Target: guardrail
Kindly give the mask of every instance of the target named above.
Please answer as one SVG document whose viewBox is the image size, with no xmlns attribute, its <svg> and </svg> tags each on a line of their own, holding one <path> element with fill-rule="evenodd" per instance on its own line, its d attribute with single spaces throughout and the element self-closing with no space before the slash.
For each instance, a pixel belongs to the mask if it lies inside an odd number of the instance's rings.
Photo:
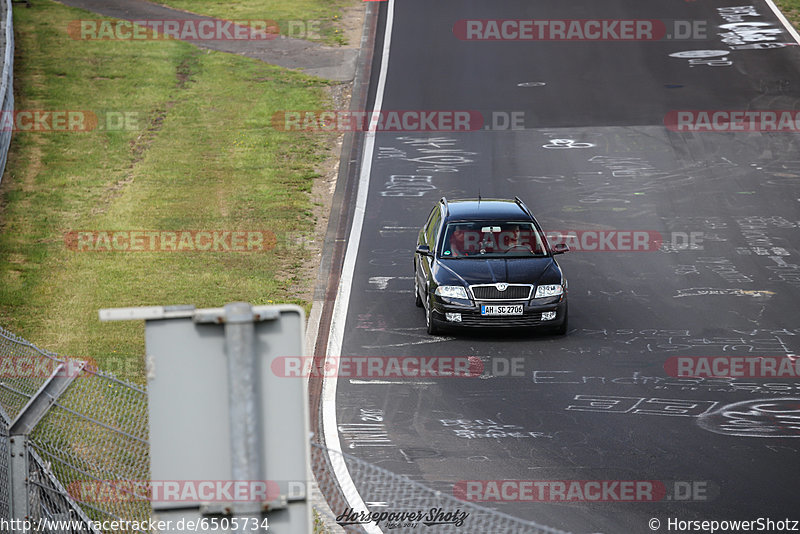
<svg viewBox="0 0 800 534">
<path fill-rule="evenodd" d="M 0 144 L 0 183 L 4 173 L 12 132 L 11 122 L 7 119 L 13 116 L 14 107 L 13 86 L 14 35 L 13 24 L 12 0 L 4 0 L 4 14 L 3 20 L 5 47 L 3 59 L 2 76 L 0 80 L 0 93 L 2 100 L 2 105 L 0 109 Z"/>
</svg>

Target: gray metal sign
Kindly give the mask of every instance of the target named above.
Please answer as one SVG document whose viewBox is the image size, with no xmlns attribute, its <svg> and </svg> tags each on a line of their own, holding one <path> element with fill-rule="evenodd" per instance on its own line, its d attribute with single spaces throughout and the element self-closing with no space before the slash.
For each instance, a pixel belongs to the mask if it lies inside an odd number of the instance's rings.
<svg viewBox="0 0 800 534">
<path fill-rule="evenodd" d="M 255 306 L 245 303 L 230 303 L 223 308 L 199 309 L 189 306 L 108 309 L 100 312 L 101 321 L 145 319 L 146 363 L 148 386 L 152 507 L 159 519 L 199 517 L 266 518 L 272 531 L 299 533 L 312 532 L 308 497 L 309 463 L 309 434 L 307 384 L 302 378 L 281 377 L 270 368 L 273 359 L 284 356 L 304 356 L 304 314 L 302 308 L 292 305 Z M 253 527 L 237 528 L 232 522 L 230 532 L 254 532 Z"/>
</svg>

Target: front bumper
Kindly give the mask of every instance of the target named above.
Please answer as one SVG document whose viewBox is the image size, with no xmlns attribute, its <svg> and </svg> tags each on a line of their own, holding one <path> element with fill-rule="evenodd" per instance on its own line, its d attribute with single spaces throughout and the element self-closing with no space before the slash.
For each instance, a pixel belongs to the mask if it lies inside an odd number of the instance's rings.
<svg viewBox="0 0 800 534">
<path fill-rule="evenodd" d="M 440 327 L 501 328 L 528 328 L 532 327 L 551 328 L 556 328 L 562 325 L 566 318 L 567 310 L 567 299 L 565 294 L 557 297 L 538 299 L 534 299 L 527 301 L 470 301 L 458 299 L 443 299 L 439 297 L 434 297 L 432 318 L 435 324 Z M 523 304 L 523 314 L 514 316 L 481 316 L 481 304 Z M 541 315 L 545 312 L 556 312 L 555 319 L 543 320 Z M 452 314 L 460 314 L 460 321 L 447 320 L 447 313 Z"/>
</svg>

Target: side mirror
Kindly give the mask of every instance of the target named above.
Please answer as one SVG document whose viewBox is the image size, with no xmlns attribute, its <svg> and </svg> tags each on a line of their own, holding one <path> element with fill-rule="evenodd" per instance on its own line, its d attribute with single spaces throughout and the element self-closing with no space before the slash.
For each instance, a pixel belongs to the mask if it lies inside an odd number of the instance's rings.
<svg viewBox="0 0 800 534">
<path fill-rule="evenodd" d="M 430 254 L 430 247 L 427 245 L 418 245 L 415 252 L 424 256 L 429 256 Z"/>
<path fill-rule="evenodd" d="M 569 251 L 570 250 L 568 246 L 564 243 L 556 243 L 552 249 L 552 254 L 554 255 L 558 254 L 562 254 Z"/>
</svg>

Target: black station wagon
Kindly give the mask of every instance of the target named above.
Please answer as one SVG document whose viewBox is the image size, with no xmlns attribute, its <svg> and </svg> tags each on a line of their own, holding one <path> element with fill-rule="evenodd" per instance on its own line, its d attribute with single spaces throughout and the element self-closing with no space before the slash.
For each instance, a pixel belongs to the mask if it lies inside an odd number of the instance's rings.
<svg viewBox="0 0 800 534">
<path fill-rule="evenodd" d="M 547 329 L 565 335 L 568 326 L 567 281 L 554 257 L 569 250 L 563 243 L 550 247 L 544 233 L 532 213 L 520 199 L 516 197 L 512 200 L 490 199 L 440 200 L 432 210 L 418 236 L 414 260 L 414 283 L 416 306 L 424 308 L 428 333 L 436 334 L 444 327 L 507 327 Z"/>
</svg>

